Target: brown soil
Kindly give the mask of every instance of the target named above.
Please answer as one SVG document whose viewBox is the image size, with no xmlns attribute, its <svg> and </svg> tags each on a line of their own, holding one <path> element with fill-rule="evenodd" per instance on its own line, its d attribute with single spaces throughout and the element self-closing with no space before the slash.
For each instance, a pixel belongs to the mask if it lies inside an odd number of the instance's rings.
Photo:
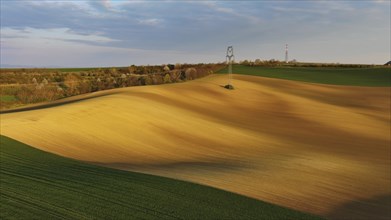
<svg viewBox="0 0 391 220">
<path fill-rule="evenodd" d="M 380 218 L 389 216 L 390 180 L 390 96 L 390 88 L 351 87 L 314 84 L 250 76 L 236 75 L 233 83 L 235 90 L 223 89 L 227 77 L 223 75 L 212 75 L 205 78 L 185 83 L 155 86 L 134 87 L 101 92 L 31 107 L 14 113 L 1 114 L 1 134 L 11 137 L 40 149 L 64 156 L 105 166 L 166 176 L 201 183 L 289 207 L 335 219 L 342 218 Z M 373 211 L 360 209 L 362 203 L 369 204 Z"/>
</svg>

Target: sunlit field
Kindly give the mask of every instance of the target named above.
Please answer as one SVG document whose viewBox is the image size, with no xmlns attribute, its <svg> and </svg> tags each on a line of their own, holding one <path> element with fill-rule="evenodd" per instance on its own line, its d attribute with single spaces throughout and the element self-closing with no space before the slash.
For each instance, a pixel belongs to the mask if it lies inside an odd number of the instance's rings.
<svg viewBox="0 0 391 220">
<path fill-rule="evenodd" d="M 46 151 L 92 164 L 125 170 L 141 172 L 204 184 L 283 206 L 325 217 L 367 218 L 387 216 L 390 178 L 390 144 L 389 126 L 390 120 L 389 87 L 345 86 L 310 83 L 243 75 L 234 75 L 235 90 L 227 90 L 221 87 L 226 84 L 227 75 L 218 74 L 184 83 L 154 86 L 134 87 L 118 89 L 64 99 L 54 104 L 45 104 L 26 111 L 5 114 L 1 114 L 1 134 Z M 363 208 L 361 202 L 369 203 L 371 207 Z"/>
</svg>

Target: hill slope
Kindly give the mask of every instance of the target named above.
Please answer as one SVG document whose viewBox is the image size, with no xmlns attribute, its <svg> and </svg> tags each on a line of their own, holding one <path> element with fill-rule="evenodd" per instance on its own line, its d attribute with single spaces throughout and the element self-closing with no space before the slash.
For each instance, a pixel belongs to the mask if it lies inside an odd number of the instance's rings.
<svg viewBox="0 0 391 220">
<path fill-rule="evenodd" d="M 377 218 L 387 216 L 388 212 L 383 200 L 373 200 L 373 198 L 390 198 L 390 88 L 353 87 L 312 84 L 242 75 L 234 75 L 235 90 L 229 91 L 221 87 L 227 80 L 225 75 L 213 75 L 196 81 L 178 84 L 119 89 L 95 94 L 86 99 L 82 96 L 70 103 L 42 109 L 1 115 L 1 133 L 43 150 L 72 158 L 115 168 L 144 172 L 198 182 L 285 206 L 325 216 L 351 218 Z M 375 212 L 350 205 L 369 200 Z"/>
<path fill-rule="evenodd" d="M 386 67 L 366 68 L 352 68 L 320 67 L 270 67 L 256 66 L 234 65 L 233 72 L 237 74 L 253 75 L 272 78 L 286 79 L 291 80 L 316 83 L 339 85 L 366 86 L 391 86 L 391 68 Z M 219 71 L 219 73 L 227 73 L 227 68 L 226 68 Z"/>
<path fill-rule="evenodd" d="M 0 213 L 0 219 L 155 219 L 321 219 L 316 217 L 231 193 L 203 186 L 165 178 L 142 174 L 122 171 L 85 164 L 37 150 L 1 135 L 0 162 L 1 160 L 0 177 L 1 200 Z"/>
</svg>

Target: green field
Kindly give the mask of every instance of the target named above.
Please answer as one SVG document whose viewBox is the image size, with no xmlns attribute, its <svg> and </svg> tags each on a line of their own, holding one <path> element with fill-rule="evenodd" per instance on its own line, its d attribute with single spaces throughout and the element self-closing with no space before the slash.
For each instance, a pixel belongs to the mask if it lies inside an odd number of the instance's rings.
<svg viewBox="0 0 391 220">
<path fill-rule="evenodd" d="M 258 76 L 283 79 L 316 83 L 340 85 L 365 86 L 391 86 L 391 68 L 384 67 L 368 68 L 344 68 L 322 67 L 259 67 L 239 65 L 233 65 L 233 73 L 238 74 L 254 75 Z M 226 68 L 219 71 L 218 73 L 227 73 L 227 68 Z"/>
<path fill-rule="evenodd" d="M 96 70 L 100 68 L 89 67 L 85 67 L 87 68 L 59 68 L 51 69 L 51 68 L 47 70 L 50 70 L 62 72 L 78 72 L 85 71 Z"/>
<path fill-rule="evenodd" d="M 11 95 L 0 95 L 0 102 L 12 102 L 17 101 L 17 98 L 15 96 Z"/>
<path fill-rule="evenodd" d="M 221 190 L 191 183 L 155 176 L 100 167 L 65 158 L 38 150 L 7 137 L 1 135 L 1 173 L 1 196 L 0 219 L 321 219 L 314 216 L 274 205 Z"/>
</svg>

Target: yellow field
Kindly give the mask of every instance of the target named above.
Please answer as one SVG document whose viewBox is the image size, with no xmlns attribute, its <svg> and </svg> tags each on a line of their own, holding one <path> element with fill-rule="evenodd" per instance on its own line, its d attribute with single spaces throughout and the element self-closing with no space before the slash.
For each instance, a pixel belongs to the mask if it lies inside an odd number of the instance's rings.
<svg viewBox="0 0 391 220">
<path fill-rule="evenodd" d="M 289 207 L 333 218 L 387 216 L 390 204 L 390 140 L 390 88 L 376 88 L 322 85 L 242 75 L 234 75 L 235 90 L 230 91 L 220 87 L 226 83 L 227 75 L 213 75 L 202 79 L 184 83 L 155 86 L 134 87 L 101 92 L 56 102 L 65 104 L 41 109 L 5 114 L 1 114 L 1 134 L 5 135 L 46 151 L 88 162 L 121 169 L 144 172 L 182 179 L 213 186 Z M 69 100 L 77 101 L 66 104 Z"/>
</svg>

